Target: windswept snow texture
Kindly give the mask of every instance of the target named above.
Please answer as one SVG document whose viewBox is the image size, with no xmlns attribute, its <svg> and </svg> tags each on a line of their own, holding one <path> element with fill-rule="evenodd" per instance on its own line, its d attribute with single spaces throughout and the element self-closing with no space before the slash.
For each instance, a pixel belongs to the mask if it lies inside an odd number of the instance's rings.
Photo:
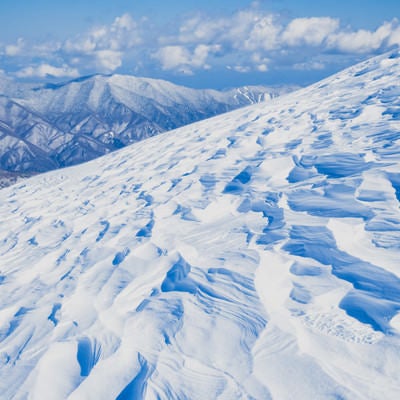
<svg viewBox="0 0 400 400">
<path fill-rule="evenodd" d="M 310 87 L 275 100 L 199 122 L 158 137 L 151 138 L 81 166 L 38 176 L 0 191 L 0 399 L 99 399 L 254 399 L 299 400 L 303 399 L 398 400 L 400 391 L 400 112 L 400 56 L 395 53 L 369 60 Z"/>
<path fill-rule="evenodd" d="M 41 85 L 36 87 L 31 84 L 21 84 L 0 77 L 0 168 L 14 172 L 42 172 L 87 161 L 130 144 L 175 128 L 231 110 L 270 99 L 294 89 L 294 87 L 274 87 L 252 86 L 223 91 L 191 89 L 160 80 L 118 75 L 95 75 L 81 78 L 65 83 Z"/>
</svg>

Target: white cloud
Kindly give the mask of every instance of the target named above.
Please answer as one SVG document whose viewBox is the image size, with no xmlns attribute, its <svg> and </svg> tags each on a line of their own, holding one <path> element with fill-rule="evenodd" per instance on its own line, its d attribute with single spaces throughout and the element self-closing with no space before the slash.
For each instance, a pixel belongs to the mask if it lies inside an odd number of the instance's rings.
<svg viewBox="0 0 400 400">
<path fill-rule="evenodd" d="M 397 20 L 393 20 L 392 22 L 384 22 L 379 28 L 372 32 L 367 30 L 361 29 L 354 32 L 339 32 L 328 39 L 328 47 L 338 50 L 345 53 L 369 53 L 377 50 L 386 44 L 390 45 L 399 43 L 397 35 L 400 35 Z"/>
<path fill-rule="evenodd" d="M 224 20 L 224 29 L 218 33 L 217 38 L 221 40 L 225 45 L 225 46 L 237 49 L 243 48 L 244 43 L 250 36 L 252 31 L 259 20 L 261 16 L 259 16 L 251 10 L 243 10 L 235 14 L 231 17 Z"/>
<path fill-rule="evenodd" d="M 94 28 L 72 40 L 73 39 L 66 40 L 62 47 L 63 52 L 74 60 L 72 63 L 85 62 L 101 71 L 111 72 L 119 68 L 122 64 L 124 53 L 140 45 L 142 41 L 139 25 L 128 13 L 116 18 L 110 26 L 99 26 Z"/>
<path fill-rule="evenodd" d="M 78 77 L 80 74 L 78 70 L 74 68 L 71 68 L 65 65 L 61 67 L 56 67 L 45 63 L 37 66 L 32 66 L 26 67 L 20 70 L 15 73 L 16 77 L 25 78 L 37 77 L 44 78 L 48 76 L 58 77 Z"/>
<path fill-rule="evenodd" d="M 209 46 L 209 45 L 200 44 L 195 47 L 193 51 L 188 50 L 187 48 L 181 45 L 165 46 L 159 49 L 153 56 L 159 60 L 164 70 L 181 69 L 179 70 L 188 72 L 187 67 L 192 68 L 190 67 L 206 69 L 210 67 L 207 63 L 207 59 L 210 53 L 217 53 L 221 47 L 218 45 Z M 186 70 L 181 68 L 186 67 Z"/>
<path fill-rule="evenodd" d="M 64 50 L 70 53 L 82 53 L 87 54 L 93 52 L 96 48 L 96 43 L 93 39 L 92 37 L 86 37 L 80 39 L 76 41 L 71 40 L 67 40 L 63 46 Z"/>
<path fill-rule="evenodd" d="M 322 70 L 326 67 L 324 63 L 317 61 L 311 61 L 309 62 L 301 63 L 297 63 L 293 65 L 293 69 L 301 71 L 320 70 Z"/>
<path fill-rule="evenodd" d="M 252 50 L 259 48 L 267 50 L 275 48 L 281 27 L 274 15 L 269 13 L 261 13 L 256 10 L 251 9 L 240 11 L 230 17 L 211 18 L 200 15 L 183 22 L 179 29 L 179 33 L 177 36 L 163 37 L 159 40 L 163 44 L 214 44 L 223 45 L 238 49 Z"/>
<path fill-rule="evenodd" d="M 260 64 L 256 66 L 256 69 L 261 72 L 267 72 L 268 70 L 269 69 L 267 64 Z"/>
<path fill-rule="evenodd" d="M 111 50 L 99 50 L 94 53 L 95 55 L 97 64 L 100 70 L 113 71 L 115 70 L 122 65 L 122 59 L 123 53 L 119 51 Z"/>
<path fill-rule="evenodd" d="M 159 49 L 153 56 L 158 59 L 161 63 L 163 69 L 167 70 L 176 68 L 187 63 L 190 57 L 189 51 L 183 46 L 174 45 L 176 46 L 166 46 Z"/>
<path fill-rule="evenodd" d="M 391 46 L 395 45 L 400 46 L 400 26 L 397 26 L 391 33 L 391 34 L 388 40 L 388 45 Z M 397 20 L 396 21 L 397 23 Z"/>
<path fill-rule="evenodd" d="M 30 53 L 37 57 L 40 56 L 47 57 L 57 52 L 61 49 L 62 44 L 59 42 L 44 42 L 46 43 L 41 43 L 31 46 Z M 28 49 L 25 49 L 25 53 L 26 51 Z"/>
<path fill-rule="evenodd" d="M 242 72 L 247 72 L 253 69 L 265 72 L 268 68 L 269 58 L 259 55 L 258 59 L 254 61 L 252 66 L 247 62 L 238 62 L 240 58 L 251 59 L 259 53 L 265 53 L 279 47 L 279 35 L 282 28 L 275 15 L 267 13 L 261 13 L 254 9 L 240 11 L 229 17 L 212 18 L 200 15 L 184 21 L 178 29 L 177 35 L 165 36 L 161 37 L 159 41 L 162 47 L 154 53 L 154 58 L 159 60 L 163 69 L 171 69 L 181 70 L 182 66 L 193 68 L 206 68 L 218 61 L 216 57 L 221 60 L 226 56 L 238 58 L 236 62 L 230 69 Z"/>
<path fill-rule="evenodd" d="M 25 45 L 25 41 L 23 38 L 19 38 L 15 44 L 12 44 L 5 46 L 5 54 L 10 57 L 19 55 L 24 51 Z"/>
<path fill-rule="evenodd" d="M 217 19 L 208 18 L 204 16 L 197 16 L 183 22 L 183 23 L 179 28 L 178 36 L 166 37 L 161 37 L 160 43 L 166 43 L 169 41 L 177 42 L 182 44 L 189 43 L 204 43 L 215 42 L 217 37 L 227 28 L 226 20 L 221 18 Z"/>
<path fill-rule="evenodd" d="M 213 67 L 226 68 L 242 72 L 258 71 L 263 72 L 272 71 L 280 68 L 300 70 L 316 70 L 330 67 L 330 62 L 340 66 L 340 59 L 347 61 L 360 54 L 374 54 L 400 44 L 400 28 L 398 20 L 384 23 L 375 30 L 353 30 L 350 26 L 344 27 L 338 19 L 327 17 L 296 18 L 288 21 L 285 16 L 263 11 L 257 1 L 249 8 L 224 16 L 198 15 L 175 24 L 156 26 L 154 22 L 145 18 L 135 20 L 129 13 L 118 16 L 108 25 L 94 26 L 86 32 L 61 42 L 53 41 L 32 43 L 22 38 L 15 43 L 3 45 L 0 51 L 0 57 L 8 56 L 7 62 L 15 68 L 24 61 L 29 65 L 40 63 L 39 67 L 27 67 L 19 71 L 19 75 L 30 75 L 43 76 L 47 74 L 46 70 L 56 69 L 49 73 L 55 76 L 62 73 L 71 76 L 79 70 L 85 73 L 102 72 L 113 72 L 121 67 L 139 73 L 156 68 L 188 74 Z M 306 56 L 309 60 L 324 59 L 324 63 L 311 61 L 304 62 Z M 62 64 L 73 67 L 50 67 Z"/>
<path fill-rule="evenodd" d="M 251 68 L 248 66 L 239 65 L 235 65 L 233 66 L 227 66 L 227 69 L 242 73 L 246 73 L 251 71 Z"/>
<path fill-rule="evenodd" d="M 282 35 L 282 41 L 290 46 L 302 46 L 300 45 L 321 46 L 326 39 L 339 28 L 339 20 L 328 17 L 313 17 L 309 18 L 296 18 L 289 23 Z"/>
<path fill-rule="evenodd" d="M 113 23 L 111 27 L 111 31 L 117 31 L 121 29 L 122 30 L 131 31 L 137 28 L 137 24 L 133 19 L 128 13 L 126 13 L 121 16 L 116 18 Z"/>
<path fill-rule="evenodd" d="M 265 57 L 258 53 L 254 53 L 252 56 L 252 61 L 254 62 L 256 70 L 257 70 L 260 72 L 267 72 L 269 69 L 269 65 L 271 61 L 269 58 Z"/>
<path fill-rule="evenodd" d="M 205 68 L 208 69 L 210 65 L 206 64 L 207 58 L 208 58 L 210 53 L 214 54 L 218 52 L 220 49 L 220 45 L 208 45 L 200 44 L 194 50 L 190 65 L 197 67 Z"/>
<path fill-rule="evenodd" d="M 275 49 L 278 45 L 278 40 L 281 29 L 281 25 L 276 22 L 276 18 L 272 15 L 265 15 L 267 16 L 257 17 L 259 16 L 254 17 L 254 24 L 243 42 L 243 45 L 246 50 L 254 51 L 255 50 L 270 50 Z M 238 46 L 236 42 L 236 47 L 240 47 L 240 45 Z M 238 43 L 241 43 L 240 38 Z"/>
<path fill-rule="evenodd" d="M 327 65 L 320 62 L 302 62 L 305 53 L 311 57 L 334 51 L 338 56 L 350 53 L 372 53 L 380 48 L 384 49 L 391 45 L 400 43 L 400 29 L 396 20 L 384 24 L 375 31 L 362 30 L 356 31 L 341 26 L 339 19 L 328 17 L 297 18 L 285 23 L 281 16 L 262 11 L 255 5 L 250 9 L 239 11 L 229 17 L 214 17 L 199 15 L 183 22 L 176 30 L 175 34 L 161 37 L 159 41 L 161 48 L 153 52 L 164 70 L 181 70 L 183 66 L 194 69 L 226 62 L 230 69 L 242 72 L 257 71 L 267 72 L 279 64 L 298 70 L 323 70 Z M 214 46 L 218 47 L 218 52 L 209 50 Z"/>
<path fill-rule="evenodd" d="M 183 65 L 189 65 L 195 68 L 203 65 L 204 58 L 200 57 L 199 62 L 196 63 L 190 49 L 194 46 L 219 46 L 219 61 L 225 57 L 229 61 L 229 69 L 242 72 L 257 71 L 265 72 L 270 70 L 276 58 L 283 59 L 290 49 L 293 59 L 293 51 L 299 51 L 299 57 L 305 48 L 323 46 L 331 35 L 339 29 L 340 24 L 339 20 L 327 17 L 319 18 L 297 18 L 285 25 L 282 18 L 278 15 L 260 11 L 256 5 L 250 9 L 239 11 L 231 16 L 215 18 L 200 16 L 195 17 L 183 22 L 177 35 L 165 36 L 159 39 L 163 46 L 156 54 L 156 58 L 160 61 L 163 69 L 179 69 Z M 216 62 L 211 51 L 208 55 L 208 65 Z M 322 67 L 315 64 L 312 68 L 316 69 Z M 231 62 L 236 57 L 236 63 Z"/>
<path fill-rule="evenodd" d="M 73 40 L 67 40 L 64 45 L 64 50 L 69 53 L 76 53 L 91 54 L 96 51 L 110 50 L 115 51 L 120 51 L 126 49 L 130 49 L 140 44 L 142 41 L 141 35 L 138 23 L 128 14 L 125 14 L 116 18 L 110 26 L 99 26 L 92 29 L 85 34 L 79 36 Z"/>
</svg>

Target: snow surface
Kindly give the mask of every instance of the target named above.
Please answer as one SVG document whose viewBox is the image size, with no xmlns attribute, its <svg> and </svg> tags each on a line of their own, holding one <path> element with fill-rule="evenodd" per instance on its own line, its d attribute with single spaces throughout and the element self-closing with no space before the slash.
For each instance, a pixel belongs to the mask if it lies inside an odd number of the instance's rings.
<svg viewBox="0 0 400 400">
<path fill-rule="evenodd" d="M 400 89 L 400 55 L 396 53 L 372 59 L 298 92 L 201 122 L 144 141 L 81 166 L 47 173 L 0 191 L 0 391 L 2 399 L 275 399 L 279 400 L 306 399 L 397 399 L 400 392 L 400 207 Z"/>
</svg>

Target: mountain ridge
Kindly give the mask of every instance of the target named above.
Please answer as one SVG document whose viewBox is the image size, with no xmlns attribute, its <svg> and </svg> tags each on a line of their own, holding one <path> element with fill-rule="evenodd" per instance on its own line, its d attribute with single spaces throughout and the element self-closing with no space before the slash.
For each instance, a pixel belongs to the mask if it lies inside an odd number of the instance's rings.
<svg viewBox="0 0 400 400">
<path fill-rule="evenodd" d="M 160 80 L 123 75 L 100 75 L 96 74 L 53 85 L 18 84 L 14 89 L 11 81 L 4 81 L 2 87 L 3 94 L 0 115 L 2 137 L 0 141 L 0 168 L 15 172 L 41 172 L 87 161 L 147 137 L 159 134 L 165 131 L 240 107 L 262 101 L 291 90 L 289 87 L 272 88 L 264 87 L 246 87 L 224 91 L 190 89 Z M 45 157 L 36 158 L 37 147 L 41 149 Z M 11 134 L 18 141 L 6 139 Z M 8 129 L 3 128 L 5 123 Z"/>
</svg>

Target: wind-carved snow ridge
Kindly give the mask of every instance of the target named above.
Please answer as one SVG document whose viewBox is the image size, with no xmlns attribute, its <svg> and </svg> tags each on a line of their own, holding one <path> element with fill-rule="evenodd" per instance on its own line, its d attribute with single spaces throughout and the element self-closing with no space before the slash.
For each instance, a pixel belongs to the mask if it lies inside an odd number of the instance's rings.
<svg viewBox="0 0 400 400">
<path fill-rule="evenodd" d="M 165 135 L 149 139 L 81 166 L 34 177 L 0 192 L 0 391 L 3 399 L 314 399 L 397 399 L 400 388 L 398 369 L 400 362 L 400 269 L 399 265 L 400 221 L 400 129 L 399 98 L 400 58 L 397 52 L 370 60 L 296 93 L 182 128 Z"/>
</svg>

